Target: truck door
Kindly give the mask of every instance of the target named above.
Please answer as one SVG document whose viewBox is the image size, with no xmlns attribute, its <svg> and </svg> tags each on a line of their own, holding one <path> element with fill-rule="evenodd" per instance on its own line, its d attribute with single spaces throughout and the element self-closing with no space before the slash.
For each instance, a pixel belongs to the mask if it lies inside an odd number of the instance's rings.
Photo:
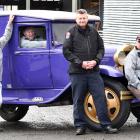
<svg viewBox="0 0 140 140">
<path fill-rule="evenodd" d="M 42 23 L 17 23 L 19 24 L 15 24 L 13 33 L 14 35 L 15 40 L 12 41 L 12 46 L 13 47 L 9 48 L 11 53 L 10 56 L 10 61 L 11 61 L 10 65 L 11 69 L 11 73 L 12 87 L 15 88 L 52 88 L 53 86 L 52 82 L 50 65 L 49 42 L 49 33 L 48 26 L 50 24 Z M 27 42 L 23 45 L 20 44 L 22 43 L 21 39 L 24 35 L 24 31 L 28 28 L 30 28 L 30 27 L 34 30 L 36 39 L 34 42 L 32 39 L 30 46 Z M 25 41 L 29 40 L 25 36 Z M 38 40 L 38 45 L 37 43 Z"/>
</svg>

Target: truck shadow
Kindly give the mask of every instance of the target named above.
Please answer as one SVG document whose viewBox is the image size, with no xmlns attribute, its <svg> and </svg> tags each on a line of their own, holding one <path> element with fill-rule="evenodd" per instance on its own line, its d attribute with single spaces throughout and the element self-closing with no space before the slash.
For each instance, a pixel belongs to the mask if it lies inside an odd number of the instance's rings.
<svg viewBox="0 0 140 140">
<path fill-rule="evenodd" d="M 39 131 L 44 132 L 42 131 L 47 131 L 51 132 L 56 131 L 60 132 L 61 131 L 75 131 L 75 129 L 73 125 L 73 124 L 67 122 L 63 122 L 60 124 L 55 123 L 51 122 L 52 123 L 48 122 L 44 123 L 45 122 L 23 122 L 25 121 L 11 122 L 1 121 L 0 123 L 0 127 L 4 129 L 4 131 L 9 131 L 13 132 L 17 131 L 15 132 L 21 131 L 25 132 L 30 131 L 30 132 Z M 120 129 L 120 133 L 130 132 L 131 133 L 136 132 L 134 133 L 138 132 L 139 134 L 140 130 L 140 123 L 134 122 L 136 123 L 128 123 L 126 124 Z M 94 130 L 89 130 L 89 132 L 91 132 Z M 95 131 L 94 131 L 94 133 L 99 133 Z"/>
<path fill-rule="evenodd" d="M 74 130 L 74 126 L 73 125 L 66 122 L 65 122 L 61 124 L 52 123 L 51 121 L 51 123 L 45 122 L 47 123 L 41 122 L 25 122 L 21 121 L 15 122 L 10 122 L 2 121 L 4 122 L 0 122 L 0 127 L 7 131 L 57 131 L 55 130 L 60 131 L 64 131 L 62 130 L 67 131 Z"/>
</svg>

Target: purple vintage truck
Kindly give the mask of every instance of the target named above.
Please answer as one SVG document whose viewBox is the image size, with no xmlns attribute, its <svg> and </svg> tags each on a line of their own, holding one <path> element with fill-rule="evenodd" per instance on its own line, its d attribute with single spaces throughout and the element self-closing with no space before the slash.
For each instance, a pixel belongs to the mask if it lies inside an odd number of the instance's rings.
<svg viewBox="0 0 140 140">
<path fill-rule="evenodd" d="M 68 63 L 63 56 L 62 52 L 63 42 L 65 34 L 69 27 L 75 24 L 75 13 L 55 11 L 33 11 L 29 10 L 24 11 L 12 11 L 15 16 L 14 24 L 14 28 L 12 36 L 9 42 L 3 51 L 4 55 L 3 63 L 4 67 L 3 76 L 3 104 L 0 110 L 0 116 L 5 120 L 10 122 L 19 120 L 23 118 L 26 114 L 28 110 L 29 106 L 35 105 L 40 107 L 49 106 L 68 105 L 73 104 L 69 76 L 67 71 L 68 69 Z M 112 121 L 114 127 L 120 128 L 126 121 L 129 116 L 131 110 L 138 120 L 140 119 L 140 110 L 139 101 L 135 99 L 129 91 L 127 91 L 127 82 L 124 76 L 123 71 L 123 62 L 125 57 L 130 50 L 130 45 L 121 47 L 123 48 L 118 48 L 118 46 L 114 46 L 107 45 L 105 48 L 105 55 L 100 65 L 101 73 L 103 77 L 105 85 L 105 90 L 108 106 L 109 115 Z M 24 28 L 30 26 L 34 27 L 37 35 L 42 37 L 46 43 L 46 47 L 41 46 L 28 48 L 21 47 L 20 42 Z M 99 129 L 100 127 L 99 122 L 97 117 L 93 99 L 88 92 L 85 97 L 84 105 L 85 117 L 90 127 L 94 129 Z M 0 37 L 3 34 L 8 18 L 10 11 L 4 11 L 0 13 Z M 99 17 L 90 14 L 89 19 L 89 24 L 93 24 L 94 27 L 95 22 L 101 21 Z"/>
</svg>

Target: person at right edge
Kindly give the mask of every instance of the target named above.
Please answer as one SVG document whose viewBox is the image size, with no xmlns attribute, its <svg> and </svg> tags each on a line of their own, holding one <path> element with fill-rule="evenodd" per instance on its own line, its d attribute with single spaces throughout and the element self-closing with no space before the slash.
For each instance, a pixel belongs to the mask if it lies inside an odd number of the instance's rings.
<svg viewBox="0 0 140 140">
<path fill-rule="evenodd" d="M 108 115 L 107 104 L 104 88 L 104 84 L 99 72 L 99 64 L 104 54 L 104 46 L 103 41 L 94 27 L 89 26 L 88 23 L 88 15 L 86 10 L 84 9 L 79 9 L 76 13 L 76 25 L 69 30 L 66 34 L 63 49 L 63 53 L 65 58 L 70 62 L 69 73 L 71 81 L 72 92 L 74 109 L 73 110 L 74 121 L 74 125 L 76 129 L 76 135 L 82 135 L 86 133 L 87 124 L 84 117 L 84 99 L 85 93 L 90 92 L 94 99 L 94 101 L 98 118 L 103 131 L 110 134 L 118 132 L 118 129 L 114 128 L 112 128 L 111 121 Z"/>
<path fill-rule="evenodd" d="M 128 82 L 128 88 L 137 99 L 140 99 L 140 36 L 139 34 L 136 38 L 136 43 L 134 47 L 128 54 L 126 58 L 125 57 L 124 70 L 125 76 Z"/>
</svg>

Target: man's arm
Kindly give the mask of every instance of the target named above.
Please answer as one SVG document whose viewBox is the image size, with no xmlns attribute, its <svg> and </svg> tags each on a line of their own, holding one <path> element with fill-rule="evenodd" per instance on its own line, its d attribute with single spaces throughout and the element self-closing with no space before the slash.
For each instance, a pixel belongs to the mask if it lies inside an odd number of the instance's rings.
<svg viewBox="0 0 140 140">
<path fill-rule="evenodd" d="M 12 21 L 13 23 L 14 17 L 13 15 L 10 15 L 9 18 L 6 28 L 4 34 L 0 39 L 0 47 L 3 48 L 10 39 L 12 34 L 13 26 Z"/>
<path fill-rule="evenodd" d="M 63 46 L 63 54 L 66 59 L 72 63 L 74 63 L 78 65 L 82 65 L 82 61 L 75 55 L 73 54 L 72 49 L 73 49 L 72 46 L 73 42 L 72 44 L 73 39 L 72 41 L 72 35 L 69 31 L 68 33 L 67 31 L 66 36 Z"/>
<path fill-rule="evenodd" d="M 140 89 L 140 80 L 139 80 L 137 75 L 136 74 L 135 69 L 136 71 L 136 64 L 137 66 L 136 61 L 136 57 L 134 55 L 128 54 L 128 55 L 125 60 L 124 66 L 125 76 L 130 84 L 136 88 Z"/>
<path fill-rule="evenodd" d="M 28 40 L 23 37 L 21 39 L 21 48 L 42 48 L 40 47 L 45 48 L 46 46 L 46 41 L 34 41 L 36 40 L 32 41 Z"/>
<path fill-rule="evenodd" d="M 104 45 L 103 40 L 98 33 L 97 31 L 97 38 L 98 44 L 97 42 L 98 46 L 98 52 L 96 56 L 95 60 L 97 63 L 98 65 L 102 59 L 104 55 L 104 50 L 105 52 L 104 47 Z"/>
</svg>

